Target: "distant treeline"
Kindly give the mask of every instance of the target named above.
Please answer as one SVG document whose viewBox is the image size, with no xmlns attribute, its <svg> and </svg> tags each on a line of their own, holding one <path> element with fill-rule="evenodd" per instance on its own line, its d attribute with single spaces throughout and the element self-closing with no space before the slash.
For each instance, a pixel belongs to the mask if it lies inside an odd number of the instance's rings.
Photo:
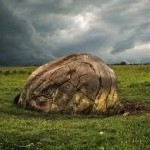
<svg viewBox="0 0 150 150">
<path fill-rule="evenodd" d="M 22 70 L 0 70 L 0 75 L 6 75 L 7 77 L 7 75 L 20 74 L 26 74 L 30 75 L 32 73 L 30 71 Z"/>
<path fill-rule="evenodd" d="M 116 63 L 112 65 L 150 65 L 150 63 L 130 63 L 132 64 L 124 62 L 119 62 L 121 63 Z"/>
<path fill-rule="evenodd" d="M 22 65 L 24 64 L 20 65 L 10 65 L 12 64 L 8 65 L 1 65 L 0 63 L 0 67 L 29 67 L 33 66 L 34 67 L 38 67 L 42 65 L 44 64 L 26 64 Z M 150 65 L 150 63 L 131 63 L 123 62 L 119 62 L 121 63 L 117 63 L 109 64 L 108 62 L 108 65 Z"/>
<path fill-rule="evenodd" d="M 12 65 L 10 64 L 8 65 L 0 64 L 0 67 L 32 67 L 30 66 L 37 67 L 43 65 L 41 64 L 24 64 L 18 65 L 20 64 L 16 65 Z"/>
</svg>

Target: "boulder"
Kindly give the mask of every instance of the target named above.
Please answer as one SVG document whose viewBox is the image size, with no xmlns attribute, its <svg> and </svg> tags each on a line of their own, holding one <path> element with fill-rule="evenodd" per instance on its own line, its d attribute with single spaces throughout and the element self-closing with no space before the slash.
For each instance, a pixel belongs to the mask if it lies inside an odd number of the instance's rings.
<svg viewBox="0 0 150 150">
<path fill-rule="evenodd" d="M 104 113 L 116 106 L 118 102 L 118 98 L 116 88 L 116 81 L 114 71 L 108 66 L 99 58 L 90 54 L 71 54 L 73 55 L 66 56 L 52 61 L 38 68 L 29 76 L 21 94 L 19 98 L 18 104 L 25 108 L 46 112 L 55 113 L 61 112 L 59 113 L 82 114 L 99 114 Z"/>
</svg>

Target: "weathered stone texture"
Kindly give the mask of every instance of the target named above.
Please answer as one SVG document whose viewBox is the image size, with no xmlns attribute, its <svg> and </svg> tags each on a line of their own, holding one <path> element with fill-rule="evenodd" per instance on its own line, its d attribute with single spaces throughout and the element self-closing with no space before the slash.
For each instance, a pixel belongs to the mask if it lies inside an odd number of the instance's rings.
<svg viewBox="0 0 150 150">
<path fill-rule="evenodd" d="M 42 111 L 47 112 L 53 112 L 76 113 L 94 113 L 98 114 L 104 112 L 108 112 L 106 111 L 117 104 L 118 100 L 116 89 L 116 81 L 115 76 L 113 70 L 109 67 L 101 60 L 97 57 L 90 54 L 74 54 L 68 56 L 57 59 L 46 64 L 42 66 L 37 69 L 30 75 L 22 92 L 19 101 L 19 105 L 30 109 Z"/>
</svg>

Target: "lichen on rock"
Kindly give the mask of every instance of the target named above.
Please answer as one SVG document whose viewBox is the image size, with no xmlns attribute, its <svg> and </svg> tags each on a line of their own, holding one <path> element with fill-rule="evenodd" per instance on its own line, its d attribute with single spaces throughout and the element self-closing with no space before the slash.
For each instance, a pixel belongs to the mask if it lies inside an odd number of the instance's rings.
<svg viewBox="0 0 150 150">
<path fill-rule="evenodd" d="M 44 65 L 35 70 L 29 77 L 24 87 L 19 99 L 18 104 L 22 107 L 40 111 L 47 112 L 59 112 L 75 114 L 100 114 L 106 112 L 118 104 L 118 98 L 116 88 L 116 81 L 114 71 L 108 66 L 99 58 L 90 54 L 74 54 L 59 58 Z"/>
</svg>

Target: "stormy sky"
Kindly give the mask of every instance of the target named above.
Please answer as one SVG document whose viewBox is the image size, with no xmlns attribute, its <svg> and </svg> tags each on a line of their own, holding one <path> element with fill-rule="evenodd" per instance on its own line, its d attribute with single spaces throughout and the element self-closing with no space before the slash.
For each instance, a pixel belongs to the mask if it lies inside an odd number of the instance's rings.
<svg viewBox="0 0 150 150">
<path fill-rule="evenodd" d="M 80 52 L 87 52 L 98 56 L 107 63 L 118 63 L 124 61 L 128 63 L 143 63 L 150 62 L 150 0 L 0 0 L 0 65 L 15 65 L 44 63 L 55 58 L 68 54 Z"/>
</svg>

